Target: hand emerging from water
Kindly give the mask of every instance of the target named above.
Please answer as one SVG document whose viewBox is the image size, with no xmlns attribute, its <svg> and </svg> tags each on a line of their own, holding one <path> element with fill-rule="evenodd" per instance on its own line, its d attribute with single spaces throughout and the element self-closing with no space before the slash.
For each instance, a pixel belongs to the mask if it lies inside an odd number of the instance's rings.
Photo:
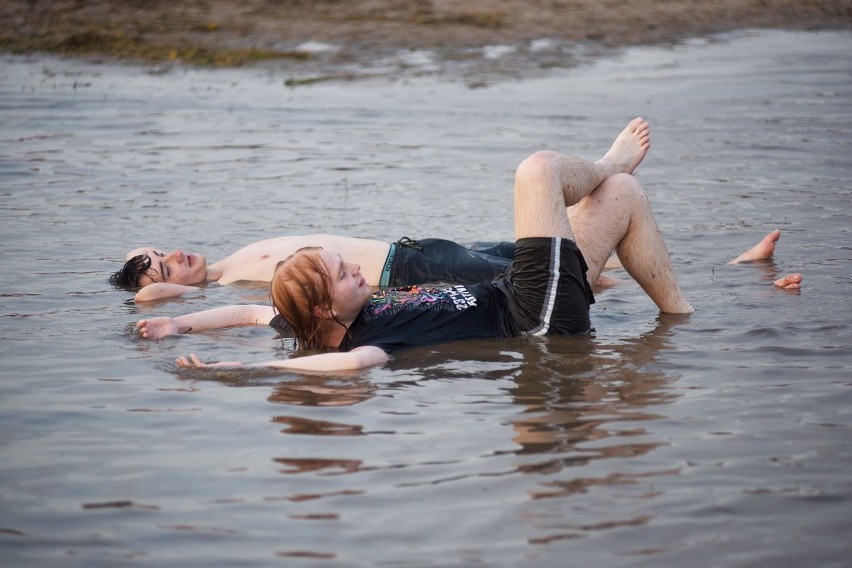
<svg viewBox="0 0 852 568">
<path fill-rule="evenodd" d="M 190 354 L 188 358 L 183 356 L 176 359 L 176 363 L 179 367 L 186 368 L 198 368 L 202 369 L 213 368 L 226 368 L 243 367 L 242 363 L 236 362 L 228 362 L 206 363 L 202 361 L 194 354 Z"/>
<path fill-rule="evenodd" d="M 168 336 L 181 333 L 178 325 L 174 318 L 168 317 L 157 317 L 149 319 L 144 319 L 137 322 L 136 327 L 142 338 L 147 339 L 158 340 Z"/>
</svg>

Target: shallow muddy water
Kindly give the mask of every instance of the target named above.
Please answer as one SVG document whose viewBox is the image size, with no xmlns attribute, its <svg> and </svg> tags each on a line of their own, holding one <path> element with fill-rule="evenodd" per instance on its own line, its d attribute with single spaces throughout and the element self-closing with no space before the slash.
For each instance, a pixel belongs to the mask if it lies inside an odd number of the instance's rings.
<svg viewBox="0 0 852 568">
<path fill-rule="evenodd" d="M 0 564 L 12 566 L 708 566 L 846 566 L 852 550 L 852 334 L 850 330 L 850 213 L 852 209 L 852 34 L 760 32 L 692 42 L 675 48 L 641 48 L 568 71 L 480 88 L 430 78 L 287 86 L 285 73 L 254 70 L 160 70 L 27 57 L 3 57 L 0 71 L 0 354 Z M 176 371 L 174 357 L 194 351 L 206 360 L 286 358 L 291 346 L 263 326 L 144 342 L 128 331 L 138 318 L 266 299 L 255 286 L 213 286 L 181 300 L 141 307 L 105 281 L 128 250 L 143 244 L 200 250 L 215 260 L 260 237 L 323 231 L 378 238 L 441 236 L 465 241 L 511 237 L 511 180 L 515 165 L 535 149 L 550 148 L 596 159 L 627 120 L 641 113 L 653 124 L 653 149 L 636 173 L 648 191 L 695 315 L 663 318 L 631 282 L 600 293 L 592 312 L 597 338 L 469 342 L 402 353 L 384 367 L 345 376 Z M 774 261 L 730 267 L 724 263 L 778 226 L 783 233 Z M 805 274 L 801 294 L 776 290 L 770 281 L 790 271 Z"/>
</svg>

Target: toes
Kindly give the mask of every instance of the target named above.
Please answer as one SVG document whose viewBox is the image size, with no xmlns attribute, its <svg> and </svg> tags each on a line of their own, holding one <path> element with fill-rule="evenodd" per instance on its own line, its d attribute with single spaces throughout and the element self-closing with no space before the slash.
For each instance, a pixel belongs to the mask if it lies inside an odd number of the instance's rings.
<svg viewBox="0 0 852 568">
<path fill-rule="evenodd" d="M 799 290 L 802 277 L 800 273 L 795 273 L 784 276 L 773 283 L 778 287 L 788 290 Z"/>
</svg>

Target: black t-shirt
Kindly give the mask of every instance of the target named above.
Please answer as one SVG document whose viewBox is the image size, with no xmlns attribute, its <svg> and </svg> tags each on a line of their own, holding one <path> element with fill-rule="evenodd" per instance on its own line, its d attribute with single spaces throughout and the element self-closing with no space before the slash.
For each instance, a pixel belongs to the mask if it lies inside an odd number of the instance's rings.
<svg viewBox="0 0 852 568">
<path fill-rule="evenodd" d="M 426 288 L 415 286 L 377 291 L 349 328 L 349 332 L 340 345 L 340 349 L 346 351 L 362 346 L 369 345 L 379 347 L 389 354 L 399 349 L 461 340 L 511 336 L 516 334 L 514 327 L 508 318 L 504 295 L 491 283 L 483 283 L 442 288 Z"/>
</svg>

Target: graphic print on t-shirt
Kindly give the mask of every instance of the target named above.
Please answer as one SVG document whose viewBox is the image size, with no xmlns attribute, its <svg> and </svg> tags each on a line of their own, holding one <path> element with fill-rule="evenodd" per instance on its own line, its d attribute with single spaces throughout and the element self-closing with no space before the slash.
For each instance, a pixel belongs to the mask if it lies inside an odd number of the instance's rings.
<svg viewBox="0 0 852 568">
<path fill-rule="evenodd" d="M 476 299 L 463 284 L 447 288 L 426 288 L 418 286 L 413 286 L 380 291 L 373 294 L 365 311 L 365 319 L 370 320 L 380 317 L 387 317 L 403 311 L 417 311 L 434 310 L 461 311 L 476 305 Z"/>
</svg>

